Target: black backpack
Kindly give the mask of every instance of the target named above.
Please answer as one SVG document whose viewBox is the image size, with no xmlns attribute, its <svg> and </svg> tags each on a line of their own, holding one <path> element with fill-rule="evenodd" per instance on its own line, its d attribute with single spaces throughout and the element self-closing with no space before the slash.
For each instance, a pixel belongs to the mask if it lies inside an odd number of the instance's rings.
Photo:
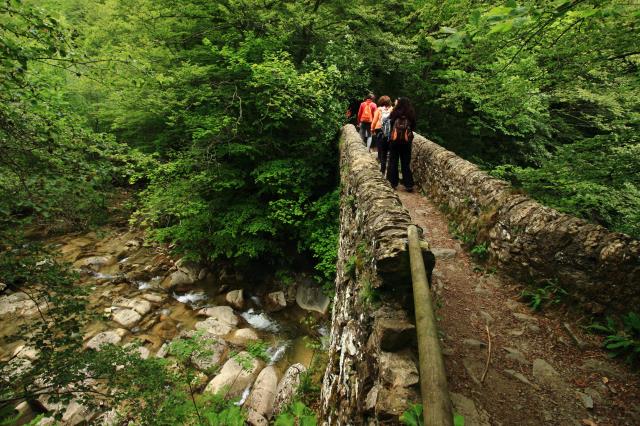
<svg viewBox="0 0 640 426">
<path fill-rule="evenodd" d="M 407 143 L 412 142 L 414 136 L 411 127 L 409 119 L 405 116 L 401 116 L 395 120 L 391 134 L 390 141 L 396 143 Z"/>
</svg>

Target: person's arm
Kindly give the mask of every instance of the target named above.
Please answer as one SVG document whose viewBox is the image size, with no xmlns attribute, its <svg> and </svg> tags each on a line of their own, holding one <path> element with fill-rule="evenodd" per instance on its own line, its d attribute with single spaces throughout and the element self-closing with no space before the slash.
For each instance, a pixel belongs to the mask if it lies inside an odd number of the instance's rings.
<svg viewBox="0 0 640 426">
<path fill-rule="evenodd" d="M 361 118 L 363 110 L 365 103 L 361 103 L 358 111 L 357 118 L 357 124 L 359 125 L 361 122 Z"/>
<path fill-rule="evenodd" d="M 373 114 L 371 129 L 374 130 L 378 128 L 378 122 L 380 119 L 380 111 L 378 110 L 376 110 Z"/>
</svg>

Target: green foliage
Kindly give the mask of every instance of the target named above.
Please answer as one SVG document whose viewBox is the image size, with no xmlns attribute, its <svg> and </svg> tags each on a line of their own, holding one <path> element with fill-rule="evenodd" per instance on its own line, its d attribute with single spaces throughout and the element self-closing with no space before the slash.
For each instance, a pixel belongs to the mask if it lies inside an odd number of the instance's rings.
<svg viewBox="0 0 640 426">
<path fill-rule="evenodd" d="M 487 259 L 489 253 L 488 250 L 488 244 L 489 243 L 485 242 L 484 243 L 478 244 L 476 245 L 472 248 L 470 253 L 477 259 L 482 261 Z"/>
<path fill-rule="evenodd" d="M 378 306 L 381 302 L 381 295 L 379 291 L 375 288 L 372 282 L 369 278 L 363 278 L 361 282 L 361 287 L 360 291 L 359 296 L 361 300 L 364 304 L 369 306 L 374 307 Z"/>
<path fill-rule="evenodd" d="M 602 334 L 606 335 L 602 346 L 611 352 L 611 356 L 616 357 L 620 356 L 625 358 L 626 362 L 633 364 L 637 364 L 640 359 L 640 316 L 635 312 L 630 312 L 622 318 L 622 324 L 620 325 L 613 319 L 608 317 L 606 323 L 595 322 L 591 325 L 586 329 Z"/>
<path fill-rule="evenodd" d="M 521 298 L 528 302 L 532 309 L 539 311 L 545 306 L 555 305 L 561 302 L 568 293 L 554 281 L 546 281 L 546 285 L 523 290 L 521 294 Z"/>
<path fill-rule="evenodd" d="M 424 425 L 423 408 L 422 404 L 414 404 L 401 414 L 400 420 L 403 424 L 411 426 L 419 426 Z M 463 416 L 454 412 L 453 417 L 453 422 L 454 426 L 464 426 L 465 423 L 464 416 Z"/>
<path fill-rule="evenodd" d="M 263 361 L 267 362 L 270 358 L 267 352 L 268 348 L 269 348 L 267 343 L 263 341 L 258 340 L 256 341 L 252 341 L 247 344 L 247 352 L 255 358 L 260 359 Z"/>
<path fill-rule="evenodd" d="M 299 401 L 295 401 L 281 413 L 279 414 L 275 420 L 274 425 L 279 426 L 313 426 L 317 425 L 317 420 L 314 413 L 303 403 Z"/>
<path fill-rule="evenodd" d="M 424 425 L 423 408 L 422 404 L 412 404 L 400 417 L 400 421 L 404 424 L 410 426 L 419 426 Z"/>
</svg>

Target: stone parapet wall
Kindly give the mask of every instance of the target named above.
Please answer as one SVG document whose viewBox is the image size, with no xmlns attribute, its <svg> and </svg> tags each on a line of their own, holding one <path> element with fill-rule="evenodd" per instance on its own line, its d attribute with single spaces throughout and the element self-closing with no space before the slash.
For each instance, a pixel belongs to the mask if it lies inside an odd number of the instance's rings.
<svg viewBox="0 0 640 426">
<path fill-rule="evenodd" d="M 417 401 L 417 370 L 412 342 L 415 337 L 415 329 L 400 306 L 387 291 L 401 282 L 411 285 L 407 249 L 407 228 L 412 220 L 397 196 L 381 174 L 377 162 L 368 153 L 354 127 L 348 124 L 342 129 L 340 147 L 341 185 L 340 212 L 340 235 L 335 294 L 327 365 L 321 393 L 322 423 L 328 425 L 345 425 L 376 424 L 374 419 L 385 419 L 397 423 L 398 417 L 411 401 Z"/>
<path fill-rule="evenodd" d="M 508 183 L 492 177 L 473 164 L 417 134 L 413 142 L 412 167 L 416 184 L 458 224 L 458 232 L 479 243 L 486 242 L 493 260 L 505 271 L 518 279 L 531 280 L 550 280 L 566 290 L 572 298 L 594 312 L 624 313 L 640 305 L 640 242 L 620 233 L 611 232 L 604 228 L 544 206 L 513 189 Z"/>
</svg>

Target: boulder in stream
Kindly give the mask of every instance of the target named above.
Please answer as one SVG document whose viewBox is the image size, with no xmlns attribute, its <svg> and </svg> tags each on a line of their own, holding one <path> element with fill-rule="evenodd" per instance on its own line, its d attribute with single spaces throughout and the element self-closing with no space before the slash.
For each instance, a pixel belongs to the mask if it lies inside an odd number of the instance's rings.
<svg viewBox="0 0 640 426">
<path fill-rule="evenodd" d="M 331 300 L 324 294 L 321 287 L 309 281 L 304 281 L 298 285 L 296 295 L 296 302 L 301 308 L 310 311 L 316 311 L 322 314 L 326 314 Z"/>
<path fill-rule="evenodd" d="M 112 315 L 112 320 L 125 328 L 129 329 L 136 325 L 142 318 L 142 317 L 139 313 L 132 309 L 119 309 Z"/>
<path fill-rule="evenodd" d="M 211 380 L 205 389 L 205 392 L 214 394 L 227 389 L 227 396 L 232 398 L 240 396 L 244 390 L 253 382 L 258 374 L 264 366 L 264 362 L 254 357 L 246 351 L 242 351 L 227 361 L 222 368 L 219 374 Z"/>
<path fill-rule="evenodd" d="M 244 308 L 245 302 L 243 295 L 243 289 L 233 290 L 226 294 L 226 301 L 234 308 L 240 310 Z"/>
<path fill-rule="evenodd" d="M 267 420 L 272 416 L 278 381 L 277 372 L 274 366 L 268 366 L 262 370 L 258 376 L 248 397 L 243 407 L 249 411 L 249 423 L 255 426 L 264 424 L 268 424 Z"/>
<path fill-rule="evenodd" d="M 223 322 L 215 318 L 211 317 L 203 321 L 201 321 L 195 324 L 195 328 L 198 330 L 201 330 L 209 334 L 217 336 L 224 336 L 230 332 L 234 329 L 234 327 L 225 322 Z"/>
<path fill-rule="evenodd" d="M 117 258 L 114 256 L 107 255 L 109 256 L 94 256 L 81 259 L 75 262 L 74 267 L 90 269 L 96 271 L 101 268 L 105 266 L 109 266 L 114 264 L 117 262 Z"/>
<path fill-rule="evenodd" d="M 126 329 L 117 329 L 109 330 L 99 333 L 94 336 L 86 343 L 86 347 L 92 349 L 98 350 L 102 345 L 109 344 L 116 344 L 120 343 L 122 339 L 128 332 Z"/>
<path fill-rule="evenodd" d="M 181 287 L 188 286 L 194 283 L 194 281 L 190 279 L 188 275 L 181 271 L 177 270 L 167 277 L 165 279 L 162 284 L 162 287 L 166 289 L 172 289 L 177 287 Z"/>
<path fill-rule="evenodd" d="M 276 391 L 276 396 L 274 402 L 274 415 L 277 415 L 283 411 L 293 401 L 300 383 L 300 378 L 301 374 L 307 371 L 306 367 L 299 363 L 297 363 L 290 366 L 286 371 L 278 384 Z"/>
<path fill-rule="evenodd" d="M 149 301 L 142 299 L 128 299 L 123 297 L 119 297 L 114 301 L 112 305 L 118 307 L 132 309 L 138 313 L 143 316 L 150 312 L 151 308 L 151 304 Z"/>
<path fill-rule="evenodd" d="M 265 296 L 265 309 L 269 312 L 275 312 L 284 309 L 287 305 L 286 299 L 283 291 L 279 291 L 270 293 Z"/>
<path fill-rule="evenodd" d="M 191 283 L 195 282 L 199 279 L 200 273 L 202 269 L 198 264 L 192 261 L 188 261 L 183 258 L 174 263 L 179 272 L 183 272 L 191 282 Z"/>
<path fill-rule="evenodd" d="M 196 313 L 199 315 L 203 315 L 217 320 L 228 325 L 233 328 L 237 326 L 239 322 L 239 318 L 235 315 L 232 308 L 227 306 L 215 306 L 201 309 Z"/>
<path fill-rule="evenodd" d="M 16 292 L 11 294 L 2 296 L 0 298 L 0 317 L 7 316 L 7 315 L 26 316 L 37 313 L 36 303 L 28 297 L 30 296 L 23 292 Z"/>
<path fill-rule="evenodd" d="M 214 335 L 206 334 L 199 338 L 199 342 L 202 350 L 195 351 L 191 357 L 191 361 L 198 370 L 205 372 L 209 372 L 220 365 L 225 360 L 227 352 L 227 346 L 224 341 Z"/>
<path fill-rule="evenodd" d="M 241 329 L 237 329 L 226 339 L 231 343 L 238 346 L 245 346 L 252 341 L 259 340 L 259 336 L 257 334 L 253 329 L 247 328 L 243 328 Z"/>
</svg>

